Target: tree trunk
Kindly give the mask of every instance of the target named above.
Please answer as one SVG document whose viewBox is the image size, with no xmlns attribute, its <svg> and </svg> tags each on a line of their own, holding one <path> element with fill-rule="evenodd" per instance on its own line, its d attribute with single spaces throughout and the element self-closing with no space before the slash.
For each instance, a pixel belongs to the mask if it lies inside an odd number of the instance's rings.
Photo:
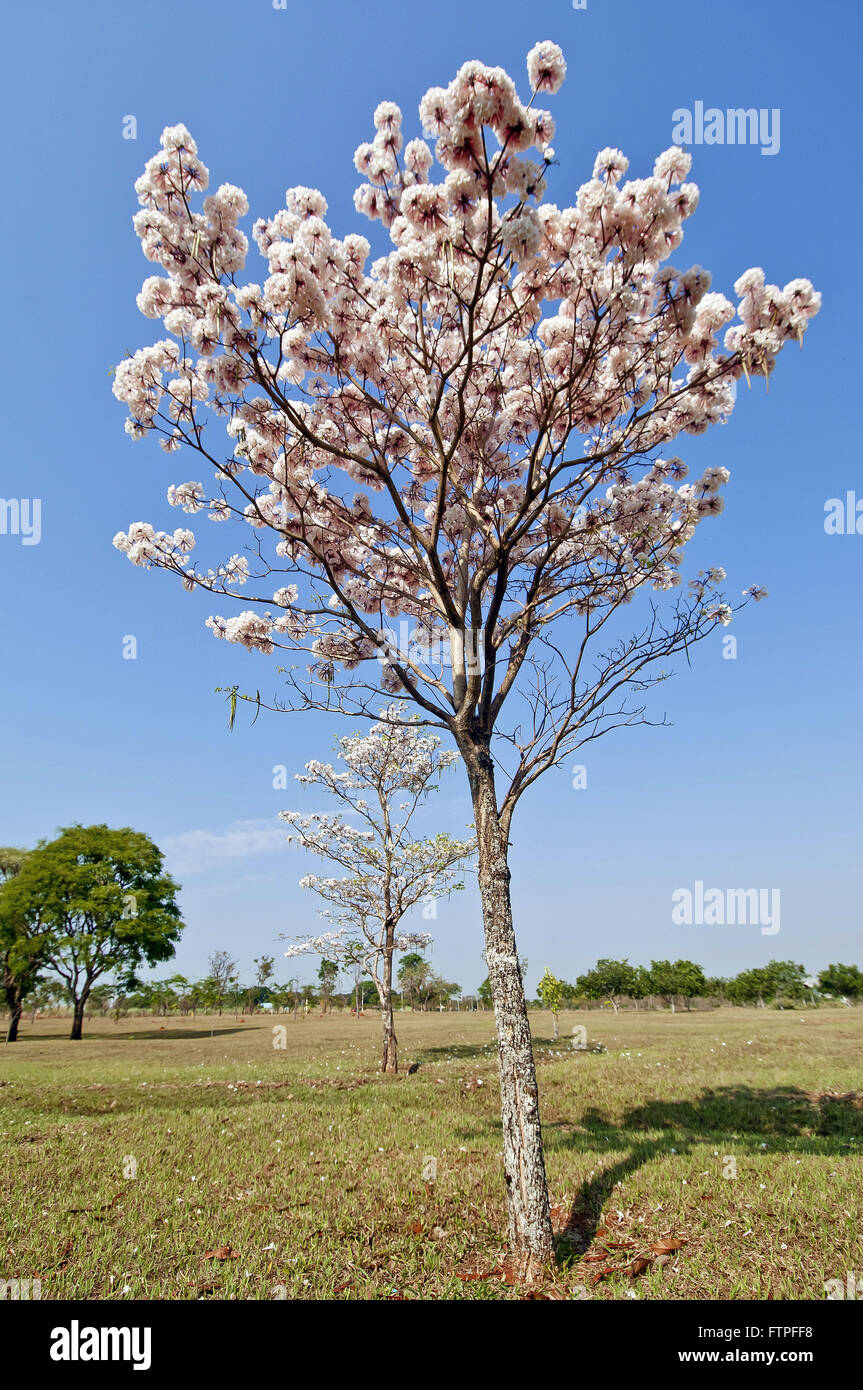
<svg viewBox="0 0 863 1390">
<path fill-rule="evenodd" d="M 86 1001 L 86 997 L 78 1000 L 74 1002 L 74 1007 L 72 1029 L 70 1035 L 70 1040 L 81 1040 Z"/>
<path fill-rule="evenodd" d="M 7 987 L 5 992 L 9 1014 L 9 1022 L 7 1028 L 6 1039 L 7 1043 L 16 1041 L 18 1036 L 18 1029 L 23 1010 L 23 1002 L 20 993 L 13 987 Z"/>
<path fill-rule="evenodd" d="M 559 1027 L 558 1016 L 556 1012 L 553 1015 L 553 1037 L 556 1041 L 559 1037 Z"/>
<path fill-rule="evenodd" d="M 383 1045 L 381 1070 L 385 1073 L 398 1073 L 398 1047 L 394 1024 L 392 988 L 392 977 L 394 938 L 394 926 L 388 923 L 385 927 L 385 944 L 383 964 L 383 978 L 380 991 L 381 1011 L 383 1030 Z"/>
<path fill-rule="evenodd" d="M 465 740 L 462 750 L 470 780 L 478 847 L 478 880 L 482 904 L 488 971 L 497 1030 L 504 1168 L 508 1204 L 510 1248 L 517 1275 L 529 1284 L 540 1282 L 554 1256 L 554 1246 L 543 1152 L 536 1076 L 531 1035 L 511 910 L 507 836 L 498 812 L 494 780 L 494 769 L 488 742 Z"/>
</svg>

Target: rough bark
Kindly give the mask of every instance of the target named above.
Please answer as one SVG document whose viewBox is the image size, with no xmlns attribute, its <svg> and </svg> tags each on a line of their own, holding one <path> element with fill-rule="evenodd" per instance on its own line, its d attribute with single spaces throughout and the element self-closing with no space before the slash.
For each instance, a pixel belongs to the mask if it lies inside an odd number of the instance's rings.
<svg viewBox="0 0 863 1390">
<path fill-rule="evenodd" d="M 493 764 L 487 744 L 466 740 L 462 748 L 471 787 L 478 846 L 478 880 L 483 912 L 487 962 L 497 1031 L 505 1180 L 507 1188 L 510 1250 L 518 1276 L 527 1283 L 539 1282 L 553 1258 L 554 1250 L 542 1141 L 536 1075 L 530 1029 L 512 917 L 506 829 L 502 824 L 496 801 Z"/>
</svg>

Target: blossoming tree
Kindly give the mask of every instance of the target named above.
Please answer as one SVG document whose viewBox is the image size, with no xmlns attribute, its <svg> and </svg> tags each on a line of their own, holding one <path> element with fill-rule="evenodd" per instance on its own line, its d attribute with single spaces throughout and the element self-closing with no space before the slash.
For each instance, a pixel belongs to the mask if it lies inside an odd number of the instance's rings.
<svg viewBox="0 0 863 1390">
<path fill-rule="evenodd" d="M 566 64 L 558 46 L 542 41 L 527 56 L 531 96 L 524 102 L 507 72 L 473 60 L 419 103 L 425 139 L 403 141 L 401 111 L 390 101 L 377 106 L 374 138 L 358 147 L 356 209 L 388 232 L 390 247 L 369 265 L 370 243 L 358 234 L 334 235 L 319 191 L 291 187 L 284 208 L 252 228 L 268 269 L 261 283 L 241 279 L 249 244 L 239 225 L 249 206 L 241 189 L 225 183 L 197 205 L 209 176 L 185 127 L 169 127 L 136 187 L 141 207 L 134 220 L 146 256 L 164 271 L 145 280 L 138 305 L 170 334 L 117 365 L 113 390 L 128 406 L 132 438 L 158 433 L 166 451 L 189 450 L 214 472 L 214 486 L 187 480 L 168 488 L 168 502 L 238 529 L 250 538 L 248 552 L 193 564 L 190 530 L 159 531 L 140 521 L 114 540 L 135 564 L 172 570 L 185 585 L 243 602 L 242 612 L 208 619 L 217 636 L 265 654 L 282 648 L 310 653 L 308 668 L 293 666 L 268 706 L 373 715 L 381 691 L 413 701 L 426 724 L 448 732 L 463 759 L 473 801 L 478 844 L 478 876 L 499 1045 L 504 1164 L 513 1259 L 526 1278 L 535 1277 L 553 1253 L 535 1072 L 510 904 L 509 844 L 513 811 L 525 790 L 576 747 L 616 726 L 647 719 L 639 695 L 665 674 L 662 664 L 731 619 L 719 568 L 702 573 L 674 598 L 685 547 L 702 520 L 720 513 L 727 469 L 712 466 L 692 482 L 670 445 L 728 419 L 739 378 L 768 377 L 785 342 L 800 340 L 820 301 L 808 280 L 794 279 L 781 290 L 752 268 L 737 281 L 738 306 L 711 290 L 707 271 L 669 264 L 698 201 L 688 154 L 675 146 L 660 155 L 648 176 L 626 180 L 627 160 L 618 150 L 604 149 L 570 207 L 545 200 L 554 120 L 537 102 L 562 86 Z M 621 610 L 645 590 L 637 632 L 621 631 Z"/>
<path fill-rule="evenodd" d="M 382 1072 L 398 1071 L 397 1041 L 394 1024 L 392 979 L 394 952 L 429 945 L 429 933 L 398 930 L 403 918 L 416 904 L 431 905 L 440 897 L 463 886 L 456 870 L 475 854 L 475 839 L 457 840 L 444 833 L 421 840 L 410 838 L 411 820 L 437 786 L 440 773 L 459 759 L 456 750 L 440 750 L 441 738 L 423 733 L 404 702 L 389 706 L 367 735 L 353 735 L 340 739 L 340 757 L 347 769 L 339 773 L 330 765 L 311 760 L 297 779 L 303 785 L 324 789 L 342 805 L 337 814 L 282 812 L 283 818 L 296 829 L 290 840 L 348 871 L 345 877 L 306 876 L 299 882 L 335 906 L 321 912 L 336 930 L 300 940 L 284 952 L 289 958 L 309 952 L 354 965 L 361 964 L 377 983 L 383 1029 Z"/>
</svg>

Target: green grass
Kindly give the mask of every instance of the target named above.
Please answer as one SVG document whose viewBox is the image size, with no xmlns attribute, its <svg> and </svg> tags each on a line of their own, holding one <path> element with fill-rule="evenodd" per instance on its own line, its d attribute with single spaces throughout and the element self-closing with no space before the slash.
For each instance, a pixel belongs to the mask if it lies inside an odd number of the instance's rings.
<svg viewBox="0 0 863 1390">
<path fill-rule="evenodd" d="M 420 1060 L 417 1075 L 379 1076 L 377 1019 L 350 1017 L 90 1020 L 82 1043 L 68 1042 L 66 1021 L 40 1021 L 2 1053 L 0 1093 L 0 1184 L 5 1230 L 0 1279 L 42 1277 L 42 1299 L 517 1298 L 524 1295 L 497 1275 L 506 1235 L 493 1023 L 490 1014 L 401 1015 L 397 1019 L 403 1065 Z M 713 1013 L 563 1014 L 560 1042 L 553 1043 L 550 1015 L 533 1014 L 549 1181 L 559 1238 L 558 1266 L 548 1280 L 547 1295 L 596 1299 L 824 1298 L 823 1281 L 863 1269 L 859 1237 L 863 1212 L 863 1094 L 859 1090 L 863 1009 L 781 1013 L 724 1009 Z M 574 1053 L 566 1036 L 577 1021 L 608 1051 Z M 273 1027 L 286 1027 L 287 1049 L 273 1049 Z M 668 1237 L 686 1242 L 664 1253 L 650 1248 Z M 422 1177 L 427 1156 L 437 1158 L 437 1180 Z M 123 1177 L 129 1155 L 137 1163 L 137 1177 Z"/>
</svg>

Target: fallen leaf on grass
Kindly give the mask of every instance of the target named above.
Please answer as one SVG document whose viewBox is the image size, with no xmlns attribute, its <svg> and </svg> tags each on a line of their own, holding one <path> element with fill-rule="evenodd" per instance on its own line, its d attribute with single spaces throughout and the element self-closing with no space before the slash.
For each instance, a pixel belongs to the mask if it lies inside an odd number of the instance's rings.
<svg viewBox="0 0 863 1390">
<path fill-rule="evenodd" d="M 645 1271 L 651 1264 L 652 1260 L 647 1257 L 638 1257 L 632 1261 L 631 1265 L 626 1268 L 631 1278 L 634 1278 Z"/>
<path fill-rule="evenodd" d="M 664 1238 L 652 1244 L 649 1248 L 661 1255 L 669 1254 L 682 1248 L 688 1241 L 684 1238 Z"/>
<path fill-rule="evenodd" d="M 422 1234 L 424 1229 L 423 1222 L 419 1220 L 410 1224 L 407 1229 L 409 1233 L 417 1236 Z"/>
<path fill-rule="evenodd" d="M 615 1273 L 616 1271 L 615 1267 L 609 1265 L 592 1273 L 589 1277 L 590 1282 L 594 1285 L 598 1284 L 601 1280 L 609 1274 Z"/>
<path fill-rule="evenodd" d="M 220 1261 L 239 1258 L 239 1254 L 226 1245 L 205 1252 L 202 1258 L 207 1259 L 214 1259 Z"/>
<path fill-rule="evenodd" d="M 492 1273 L 507 1285 L 515 1285 L 518 1281 L 518 1276 L 514 1264 L 509 1260 L 504 1260 Z"/>
</svg>

